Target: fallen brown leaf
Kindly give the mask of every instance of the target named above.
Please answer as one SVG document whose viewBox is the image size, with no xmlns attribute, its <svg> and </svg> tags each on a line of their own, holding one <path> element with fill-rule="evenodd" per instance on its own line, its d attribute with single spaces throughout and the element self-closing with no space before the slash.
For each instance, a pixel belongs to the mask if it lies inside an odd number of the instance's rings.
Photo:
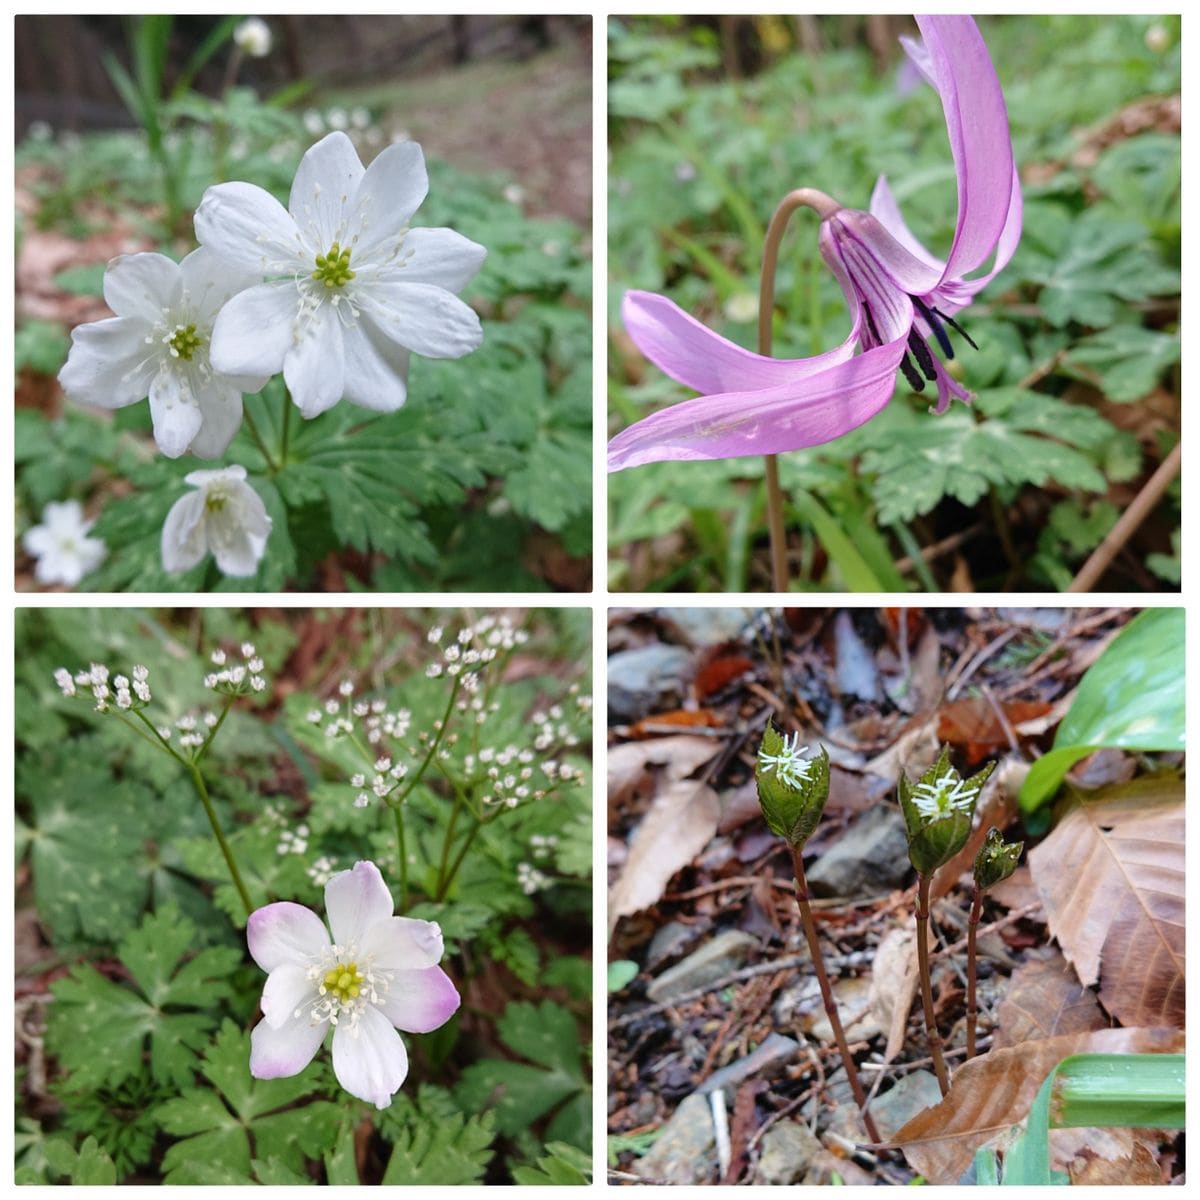
<svg viewBox="0 0 1200 1200">
<path fill-rule="evenodd" d="M 1073 1185 L 1160 1185 L 1164 1182 L 1155 1150 L 1132 1131 L 1117 1129 L 1085 1129 L 1081 1130 L 1050 1130 L 1052 1168 L 1068 1172 Z M 1083 1134 L 1087 1137 L 1076 1149 L 1075 1154 L 1068 1158 L 1061 1145 L 1061 1136 L 1074 1132 Z"/>
<path fill-rule="evenodd" d="M 955 1071 L 950 1093 L 938 1104 L 919 1113 L 892 1138 L 889 1144 L 901 1147 L 910 1166 L 934 1185 L 955 1184 L 970 1165 L 976 1150 L 1007 1131 L 1025 1117 L 1045 1077 L 1063 1058 L 1082 1053 L 1174 1053 L 1183 1049 L 1183 1032 L 1173 1029 L 1133 1028 L 1100 1030 L 1060 1036 L 996 1050 L 968 1062 Z"/>
<path fill-rule="evenodd" d="M 718 739 L 687 735 L 680 735 L 610 747 L 607 756 L 607 782 L 610 807 L 620 804 L 644 783 L 649 788 L 649 767 L 654 766 L 665 766 L 667 779 L 682 779 L 692 774 L 697 768 L 715 757 L 722 745 Z"/>
<path fill-rule="evenodd" d="M 944 742 L 963 747 L 970 763 L 975 764 L 988 755 L 1009 745 L 1008 733 L 991 702 L 984 696 L 974 696 L 944 704 L 939 711 L 937 736 Z M 1013 700 L 998 703 L 1010 728 L 1044 715 L 1050 711 L 1050 704 L 1038 701 Z"/>
<path fill-rule="evenodd" d="M 690 710 L 682 709 L 652 715 L 638 721 L 629 728 L 629 736 L 640 739 L 655 736 L 671 728 L 721 728 L 724 724 L 724 720 L 719 714 L 709 709 Z"/>
<path fill-rule="evenodd" d="M 1029 857 L 1033 878 L 1045 904 L 1050 929 L 1085 986 L 1101 982 L 1100 998 L 1108 1012 L 1126 1026 L 1183 1026 L 1184 1017 L 1185 898 L 1184 889 L 1184 795 L 1182 781 L 1173 777 L 1148 779 L 1107 789 L 1069 811 Z"/>
<path fill-rule="evenodd" d="M 883 1060 L 890 1063 L 903 1047 L 908 1019 L 919 983 L 913 930 L 906 928 L 893 928 L 887 932 L 879 942 L 872 962 L 870 1000 L 879 1025 L 889 1032 Z"/>
<path fill-rule="evenodd" d="M 661 789 L 635 832 L 629 854 L 622 872 L 609 892 L 609 930 L 610 936 L 620 917 L 639 912 L 657 903 L 671 878 L 700 852 L 715 834 L 720 814 L 718 796 L 709 786 L 678 778 Z"/>
<path fill-rule="evenodd" d="M 1051 959 L 1026 963 L 1013 973 L 998 1012 L 998 1026 L 993 1042 L 993 1048 L 1001 1048 L 1070 1033 L 1081 1033 L 1108 1027 L 1109 1023 L 1093 992 L 1081 984 L 1074 970 L 1062 955 L 1056 951 Z"/>
</svg>

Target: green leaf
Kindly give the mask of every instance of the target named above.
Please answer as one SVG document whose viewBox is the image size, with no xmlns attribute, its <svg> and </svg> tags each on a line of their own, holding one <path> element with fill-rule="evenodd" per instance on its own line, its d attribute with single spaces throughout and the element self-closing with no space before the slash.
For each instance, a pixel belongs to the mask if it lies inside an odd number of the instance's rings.
<svg viewBox="0 0 1200 1200">
<path fill-rule="evenodd" d="M 1077 342 L 1063 361 L 1068 368 L 1076 368 L 1071 373 L 1097 385 L 1107 399 L 1118 402 L 1131 402 L 1142 398 L 1152 391 L 1167 368 L 1180 359 L 1181 347 L 1179 335 L 1159 332 L 1136 325 L 1123 324 L 1114 326 Z"/>
<path fill-rule="evenodd" d="M 211 1008 L 230 993 L 229 977 L 242 956 L 238 951 L 217 946 L 202 950 L 186 963 L 180 962 L 194 941 L 194 927 L 171 905 L 152 915 L 118 947 L 118 953 L 134 978 L 135 988 L 111 982 L 87 964 L 73 967 L 69 976 L 50 985 L 56 1000 L 48 1018 L 47 1045 L 70 1073 L 72 1088 L 112 1086 L 141 1072 L 148 1042 L 150 1074 L 159 1082 L 181 1086 L 191 1082 L 195 1061 L 194 1051 L 206 1045 L 208 1032 L 217 1022 Z"/>
<path fill-rule="evenodd" d="M 400 1095 L 387 1111 L 381 1130 L 394 1146 L 382 1181 L 383 1185 L 414 1185 L 439 1186 L 476 1184 L 482 1179 L 492 1156 L 493 1122 L 490 1114 L 467 1117 L 456 1110 L 448 1094 L 442 1089 L 423 1084 L 415 1097 Z"/>
<path fill-rule="evenodd" d="M 822 744 L 818 754 L 802 761 L 806 772 L 799 785 L 794 786 L 781 776 L 780 769 L 767 763 L 766 759 L 791 756 L 791 749 L 785 749 L 786 739 L 775 726 L 773 721 L 768 721 L 757 756 L 755 777 L 759 800 L 764 819 L 772 832 L 786 840 L 791 847 L 798 849 L 803 846 L 819 824 L 828 796 L 830 781 L 828 752 Z"/>
<path fill-rule="evenodd" d="M 164 1183 L 197 1182 L 215 1164 L 244 1178 L 251 1172 L 251 1138 L 255 1158 L 266 1164 L 278 1160 L 271 1170 L 303 1171 L 306 1158 L 318 1159 L 334 1146 L 341 1118 L 339 1106 L 324 1100 L 310 1099 L 303 1106 L 287 1107 L 319 1090 L 324 1068 L 316 1062 L 294 1077 L 262 1081 L 251 1078 L 249 1071 L 250 1035 L 226 1019 L 206 1052 L 200 1070 L 212 1086 L 212 1090 L 192 1087 L 157 1108 L 157 1115 L 165 1131 L 181 1138 L 169 1147 L 163 1161 Z"/>
<path fill-rule="evenodd" d="M 111 1159 L 102 1150 L 94 1137 L 89 1136 L 84 1140 L 77 1153 L 65 1139 L 49 1139 L 45 1144 L 45 1154 L 48 1165 L 56 1174 L 67 1177 L 71 1184 L 87 1186 L 111 1186 L 117 1182 L 116 1169 Z"/>
<path fill-rule="evenodd" d="M 638 975 L 639 969 L 637 962 L 629 960 L 615 960 L 608 963 L 607 980 L 607 989 L 610 994 L 623 990 Z"/>
<path fill-rule="evenodd" d="M 1133 618 L 1082 677 L 1072 706 L 1056 732 L 1054 748 L 1034 764 L 1021 787 L 1019 801 L 1023 812 L 1033 812 L 1051 798 L 1072 765 L 1098 748 L 1108 746 L 1132 750 L 1162 751 L 1183 749 L 1185 705 L 1184 672 L 1184 611 L 1180 608 L 1148 609 Z"/>
<path fill-rule="evenodd" d="M 885 590 L 844 528 L 812 494 L 801 491 L 792 491 L 787 500 L 800 519 L 811 526 L 836 567 L 847 590 L 876 592 Z"/>
<path fill-rule="evenodd" d="M 546 1145 L 547 1154 L 538 1158 L 536 1166 L 516 1166 L 512 1171 L 514 1182 L 520 1186 L 583 1186 L 591 1183 L 592 1169 L 590 1154 L 572 1145 L 561 1142 L 551 1142 Z"/>
</svg>

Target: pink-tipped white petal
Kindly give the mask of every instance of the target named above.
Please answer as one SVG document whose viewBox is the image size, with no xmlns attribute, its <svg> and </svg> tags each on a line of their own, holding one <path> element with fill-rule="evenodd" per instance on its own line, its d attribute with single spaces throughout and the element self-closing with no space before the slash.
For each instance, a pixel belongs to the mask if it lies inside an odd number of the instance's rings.
<svg viewBox="0 0 1200 1200">
<path fill-rule="evenodd" d="M 432 967 L 440 961 L 444 953 L 443 938 L 440 928 L 436 923 L 417 919 L 390 916 L 368 927 L 361 940 L 364 955 L 369 956 L 385 970 L 414 970 Z"/>
<path fill-rule="evenodd" d="M 329 936 L 324 925 L 315 913 L 301 905 L 291 902 L 277 902 L 255 910 L 247 922 L 247 940 L 250 953 L 260 968 L 269 973 L 285 963 L 300 964 L 317 957 L 330 945 Z"/>
<path fill-rule="evenodd" d="M 430 967 L 423 970 L 395 970 L 390 977 L 388 991 L 381 1010 L 392 1024 L 402 1030 L 414 1033 L 426 1033 L 438 1028 L 452 1017 L 461 1004 L 461 998 L 452 981 L 440 967 Z"/>
<path fill-rule="evenodd" d="M 392 917 L 394 902 L 379 870 L 373 862 L 359 860 L 352 869 L 340 872 L 332 877 L 325 888 L 326 913 L 335 944 L 342 946 L 361 941 L 372 927 Z"/>
<path fill-rule="evenodd" d="M 388 1108 L 395 1092 L 401 1087 L 408 1072 L 408 1056 L 401 1038 L 389 1021 L 378 1009 L 367 1006 L 354 1030 L 346 1021 L 335 1027 L 332 1048 L 332 1059 L 335 1076 L 342 1087 L 356 1097 L 381 1109 Z"/>
<path fill-rule="evenodd" d="M 323 255 L 335 240 L 345 246 L 348 240 L 350 218 L 354 211 L 353 201 L 365 172 L 353 143 L 345 133 L 336 131 L 327 135 L 308 149 L 302 158 L 293 181 L 288 208 L 309 245 Z"/>
<path fill-rule="evenodd" d="M 781 453 L 829 442 L 860 426 L 881 411 L 893 394 L 897 367 L 906 350 L 907 328 L 904 337 L 880 346 L 815 376 L 771 388 L 701 397 L 659 411 L 621 432 L 608 444 L 608 470 L 615 471 L 655 461 L 700 460 Z"/>
<path fill-rule="evenodd" d="M 752 353 L 710 330 L 665 296 L 634 290 L 626 293 L 622 305 L 622 317 L 628 333 L 643 354 L 673 379 L 700 392 L 713 393 L 747 390 L 758 387 L 770 387 L 818 373 L 851 357 L 855 350 L 852 341 L 811 359 L 791 360 L 771 358 Z"/>
<path fill-rule="evenodd" d="M 164 309 L 176 306 L 183 287 L 179 264 L 161 254 L 149 252 L 119 256 L 108 263 L 103 280 L 104 301 L 117 316 L 140 319 L 152 323 L 160 319 Z"/>
<path fill-rule="evenodd" d="M 251 1033 L 250 1075 L 263 1080 L 294 1076 L 307 1067 L 320 1047 L 329 1028 L 329 1022 L 312 1023 L 306 1011 L 299 1017 L 291 1017 L 279 1027 L 273 1027 L 264 1019 L 257 1024 Z"/>
<path fill-rule="evenodd" d="M 280 1028 L 293 1018 L 299 1009 L 306 1015 L 318 998 L 317 989 L 309 978 L 305 967 L 299 963 L 285 962 L 275 967 L 269 974 L 259 1003 L 265 1022 L 273 1029 Z"/>
</svg>

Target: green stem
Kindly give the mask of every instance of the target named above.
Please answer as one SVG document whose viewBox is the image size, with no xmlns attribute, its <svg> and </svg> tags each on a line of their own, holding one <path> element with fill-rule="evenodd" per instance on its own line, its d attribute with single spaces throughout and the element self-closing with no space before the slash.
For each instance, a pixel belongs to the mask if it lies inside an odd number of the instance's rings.
<svg viewBox="0 0 1200 1200">
<path fill-rule="evenodd" d="M 193 761 L 198 765 L 208 751 L 216 737 L 233 704 L 233 696 L 227 698 L 224 708 L 219 715 L 216 723 L 213 727 L 204 743 L 199 749 Z"/>
<path fill-rule="evenodd" d="M 468 851 L 484 822 L 476 817 L 472 826 L 468 832 L 444 880 L 440 880 L 435 901 L 442 902 L 448 892 L 453 881 L 457 874 Z"/>
<path fill-rule="evenodd" d="M 461 676 L 455 676 L 446 709 L 436 735 L 432 740 L 424 758 L 404 790 L 393 802 L 397 805 L 402 804 L 421 780 L 438 749 L 445 735 L 459 688 Z"/>
<path fill-rule="evenodd" d="M 924 1015 L 930 1052 L 942 1097 L 949 1092 L 949 1080 L 942 1052 L 941 1038 L 937 1027 L 932 996 L 928 940 L 930 876 L 918 874 L 918 901 L 916 913 L 917 941 L 920 983 Z"/>
<path fill-rule="evenodd" d="M 405 832 L 402 807 L 396 804 L 393 809 L 396 829 L 400 892 L 399 914 L 403 915 L 408 906 L 408 874 Z"/>
<path fill-rule="evenodd" d="M 977 1015 L 976 992 L 976 945 L 977 929 L 981 919 L 982 899 L 982 892 L 977 886 L 974 893 L 968 928 L 968 958 L 966 1059 L 974 1058 L 976 1051 L 976 1019 Z"/>
<path fill-rule="evenodd" d="M 248 408 L 245 408 L 243 414 L 245 424 L 264 459 L 266 463 L 269 474 L 273 475 L 277 473 L 278 469 L 254 421 Z"/>
<path fill-rule="evenodd" d="M 445 893 L 443 883 L 446 877 L 450 851 L 459 815 L 462 809 L 465 797 L 463 788 L 455 783 L 455 800 L 444 838 L 438 872 L 436 889 L 439 896 Z"/>
<path fill-rule="evenodd" d="M 248 918 L 253 911 L 253 905 L 242 879 L 231 849 L 221 829 L 202 775 L 197 765 L 193 762 L 187 764 L 195 788 L 201 800 L 218 843 L 235 887 L 243 903 Z"/>
<path fill-rule="evenodd" d="M 285 388 L 284 392 L 279 454 L 279 469 L 282 470 L 286 465 L 288 456 L 291 412 L 293 407 L 293 403 L 289 392 Z"/>
</svg>

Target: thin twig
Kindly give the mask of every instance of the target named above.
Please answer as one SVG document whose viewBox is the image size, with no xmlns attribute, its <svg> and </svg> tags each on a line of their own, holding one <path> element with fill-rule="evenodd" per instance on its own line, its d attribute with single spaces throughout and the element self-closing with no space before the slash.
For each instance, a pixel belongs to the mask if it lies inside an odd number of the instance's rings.
<svg viewBox="0 0 1200 1200">
<path fill-rule="evenodd" d="M 860 1080 L 854 1060 L 850 1052 L 829 981 L 817 932 L 811 909 L 801 851 L 793 845 L 791 852 L 795 875 L 796 899 L 827 1016 L 845 1068 L 846 1073 L 868 1134 L 874 1143 L 880 1140 L 872 1118 L 866 1107 L 866 1096 Z"/>
<path fill-rule="evenodd" d="M 1034 914 L 1042 910 L 1043 904 L 1039 901 L 1011 911 L 1001 918 L 979 929 L 977 935 L 981 937 Z M 960 953 L 967 945 L 966 937 L 936 952 L 931 956 L 932 960 L 937 960 Z"/>
<path fill-rule="evenodd" d="M 982 891 L 976 886 L 974 892 L 968 927 L 967 1000 L 966 1025 L 966 1056 L 968 1060 L 974 1057 L 976 1052 L 976 1022 L 977 1014 L 976 991 L 976 942 L 978 926 L 981 918 L 982 900 Z"/>
<path fill-rule="evenodd" d="M 1181 443 L 1179 441 L 1153 474 L 1080 570 L 1067 589 L 1071 593 L 1088 592 L 1097 584 L 1117 554 L 1150 513 L 1166 489 L 1181 470 Z"/>
<path fill-rule="evenodd" d="M 916 925 L 920 986 L 924 1016 L 931 1056 L 942 1096 L 949 1092 L 949 1082 L 933 1005 L 928 944 L 929 906 L 929 876 L 920 873 L 916 914 Z"/>
</svg>

